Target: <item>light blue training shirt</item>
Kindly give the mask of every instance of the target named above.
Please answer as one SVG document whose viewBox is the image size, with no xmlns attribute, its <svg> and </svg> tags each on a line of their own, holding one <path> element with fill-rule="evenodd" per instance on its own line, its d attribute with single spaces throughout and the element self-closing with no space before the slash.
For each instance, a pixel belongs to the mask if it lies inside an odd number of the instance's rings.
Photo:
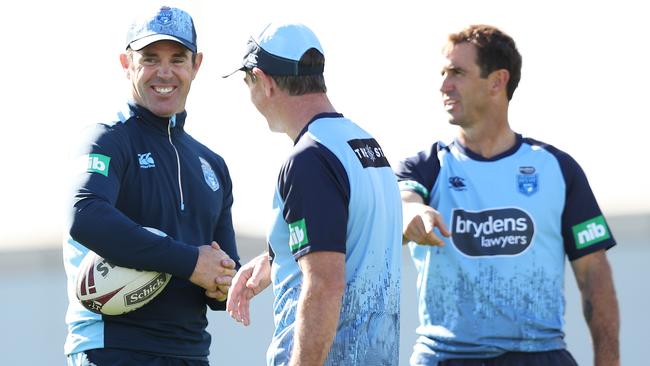
<svg viewBox="0 0 650 366">
<path fill-rule="evenodd" d="M 279 174 L 273 205 L 273 221 L 268 237 L 272 262 L 272 279 L 274 295 L 275 331 L 267 355 L 268 365 L 283 365 L 289 362 L 293 343 L 297 309 L 303 277 L 297 261 L 302 257 L 318 251 L 333 251 L 345 254 L 345 276 L 346 284 L 336 335 L 325 364 L 330 365 L 397 365 L 399 352 L 399 314 L 402 212 L 397 180 L 380 146 L 375 139 L 351 121 L 336 113 L 316 115 L 295 141 L 294 149 Z"/>
<path fill-rule="evenodd" d="M 396 171 L 401 189 L 419 193 L 427 204 L 439 211 L 452 235 L 442 248 L 410 244 L 411 253 L 418 273 L 419 335 L 412 358 L 414 364 L 435 365 L 437 361 L 452 358 L 491 358 L 508 351 L 534 352 L 565 348 L 563 328 L 565 303 L 563 295 L 565 254 L 571 261 L 595 251 L 612 247 L 615 243 L 582 169 L 569 155 L 549 145 L 517 135 L 516 146 L 498 156 L 487 159 L 467 149 L 455 140 L 450 146 L 437 141 L 431 148 L 403 161 Z"/>
</svg>

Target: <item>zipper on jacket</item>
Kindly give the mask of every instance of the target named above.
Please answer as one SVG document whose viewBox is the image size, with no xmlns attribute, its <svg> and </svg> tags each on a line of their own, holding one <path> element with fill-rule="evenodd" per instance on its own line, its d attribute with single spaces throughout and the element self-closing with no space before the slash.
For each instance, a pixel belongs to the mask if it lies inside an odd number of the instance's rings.
<svg viewBox="0 0 650 366">
<path fill-rule="evenodd" d="M 182 185 L 181 174 L 180 159 L 178 151 L 174 144 L 172 140 L 171 132 L 171 128 L 176 126 L 176 115 L 174 114 L 169 118 L 168 129 L 168 138 L 171 145 L 175 153 L 177 162 L 177 172 L 178 182 L 180 197 L 180 207 L 181 211 L 184 211 L 184 201 Z"/>
</svg>

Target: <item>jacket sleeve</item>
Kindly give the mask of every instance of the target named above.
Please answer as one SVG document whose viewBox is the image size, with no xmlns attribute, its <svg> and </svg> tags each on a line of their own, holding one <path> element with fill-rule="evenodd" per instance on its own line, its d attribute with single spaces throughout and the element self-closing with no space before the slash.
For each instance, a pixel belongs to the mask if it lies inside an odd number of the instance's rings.
<svg viewBox="0 0 650 366">
<path fill-rule="evenodd" d="M 99 125 L 88 137 L 90 144 L 82 158 L 88 161 L 80 177 L 78 188 L 74 194 L 70 232 L 71 238 L 115 264 L 124 267 L 165 272 L 181 278 L 189 278 L 194 270 L 198 255 L 198 248 L 173 239 L 169 237 L 161 237 L 145 229 L 118 210 L 115 206 L 124 173 L 130 162 L 126 157 L 128 149 L 128 139 L 105 125 Z"/>
<path fill-rule="evenodd" d="M 221 214 L 213 235 L 214 239 L 220 246 L 235 262 L 237 271 L 241 267 L 240 258 L 237 251 L 235 234 L 233 226 L 231 210 L 234 201 L 232 193 L 232 183 L 226 163 L 221 160 L 220 181 L 223 182 L 224 198 Z M 226 301 L 218 301 L 212 298 L 206 297 L 207 305 L 213 310 L 225 310 L 226 306 Z"/>
</svg>

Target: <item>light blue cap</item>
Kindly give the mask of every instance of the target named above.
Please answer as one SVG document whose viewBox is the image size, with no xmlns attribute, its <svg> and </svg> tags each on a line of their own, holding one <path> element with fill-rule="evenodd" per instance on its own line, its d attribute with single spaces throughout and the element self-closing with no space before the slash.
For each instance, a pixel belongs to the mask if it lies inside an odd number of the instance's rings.
<svg viewBox="0 0 650 366">
<path fill-rule="evenodd" d="M 256 36 L 251 37 L 248 42 L 248 48 L 240 67 L 225 77 L 237 71 L 251 69 L 256 66 L 269 75 L 282 76 L 298 76 L 322 74 L 324 70 L 324 65 L 308 66 L 300 65 L 299 61 L 305 53 L 311 49 L 315 49 L 324 55 L 323 49 L 318 39 L 312 30 L 300 23 L 270 23 Z"/>
</svg>

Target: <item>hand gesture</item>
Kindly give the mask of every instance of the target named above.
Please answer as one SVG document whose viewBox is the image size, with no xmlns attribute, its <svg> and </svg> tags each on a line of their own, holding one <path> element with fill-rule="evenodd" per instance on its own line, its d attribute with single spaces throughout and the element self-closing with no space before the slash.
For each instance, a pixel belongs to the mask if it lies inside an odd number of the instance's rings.
<svg viewBox="0 0 650 366">
<path fill-rule="evenodd" d="M 240 268 L 233 280 L 230 288 L 226 305 L 226 309 L 232 318 L 246 326 L 250 325 L 250 300 L 256 295 L 268 287 L 271 281 L 270 273 L 271 269 L 269 256 L 266 253 L 255 258 Z"/>
<path fill-rule="evenodd" d="M 452 235 L 447 228 L 440 213 L 431 207 L 421 203 L 407 202 L 403 204 L 404 212 L 404 234 L 403 232 L 404 243 L 410 240 L 423 245 L 444 246 L 444 241 L 435 232 L 434 228 L 438 228 L 439 232 L 445 237 L 449 237 Z"/>
<path fill-rule="evenodd" d="M 219 301 L 223 301 L 227 298 L 227 293 L 233 277 L 236 273 L 235 269 L 235 262 L 221 249 L 217 243 L 213 241 L 210 245 L 204 245 L 199 247 L 199 255 L 195 269 L 190 278 L 190 281 L 200 286 L 206 290 L 206 295 Z"/>
</svg>

